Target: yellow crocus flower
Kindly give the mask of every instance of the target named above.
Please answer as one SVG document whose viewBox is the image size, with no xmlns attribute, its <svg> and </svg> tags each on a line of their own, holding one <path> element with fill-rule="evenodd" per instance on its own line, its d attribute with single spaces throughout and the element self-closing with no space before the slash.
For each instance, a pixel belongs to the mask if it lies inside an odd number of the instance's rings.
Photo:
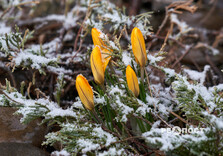
<svg viewBox="0 0 223 156">
<path fill-rule="evenodd" d="M 136 61 L 141 67 L 145 67 L 145 66 L 147 62 L 147 57 L 146 52 L 145 41 L 141 32 L 136 26 L 132 31 L 131 36 L 131 41 L 133 53 L 135 57 Z"/>
<path fill-rule="evenodd" d="M 104 34 L 99 30 L 96 28 L 92 28 L 91 35 L 92 33 L 92 38 L 94 45 L 95 46 L 99 46 L 101 48 L 101 52 L 102 62 L 104 64 L 103 68 L 104 66 L 104 72 L 111 58 L 110 54 L 112 53 L 107 49 L 106 50 L 107 46 L 106 45 L 101 38 Z"/>
<path fill-rule="evenodd" d="M 126 77 L 127 83 L 129 90 L 131 90 L 136 97 L 139 95 L 139 86 L 137 77 L 134 71 L 129 64 L 126 69 Z"/>
<path fill-rule="evenodd" d="M 100 85 L 103 85 L 104 83 L 104 65 L 102 61 L 101 51 L 99 46 L 95 46 L 91 54 L 90 59 L 91 68 L 94 78 L 95 82 Z"/>
<path fill-rule="evenodd" d="M 83 75 L 79 74 L 76 78 L 76 88 L 79 96 L 85 108 L 91 111 L 94 109 L 94 104 L 93 93 L 92 89 L 87 80 Z"/>
</svg>

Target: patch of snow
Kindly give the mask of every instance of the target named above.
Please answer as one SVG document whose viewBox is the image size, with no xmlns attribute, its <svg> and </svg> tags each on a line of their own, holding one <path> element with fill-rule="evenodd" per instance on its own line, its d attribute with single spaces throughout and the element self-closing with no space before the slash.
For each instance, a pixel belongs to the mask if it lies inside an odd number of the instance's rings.
<svg viewBox="0 0 223 156">
<path fill-rule="evenodd" d="M 48 105 L 48 110 L 49 108 L 50 112 L 46 113 L 46 116 L 52 118 L 59 116 L 63 116 L 61 117 L 66 116 L 77 117 L 76 114 L 71 108 L 63 109 L 60 107 L 58 108 L 54 106 L 56 105 Z"/>
<path fill-rule="evenodd" d="M 64 42 L 69 41 L 71 41 L 74 37 L 74 35 L 72 31 L 70 31 L 66 33 L 63 39 Z"/>
<path fill-rule="evenodd" d="M 176 74 L 174 69 L 167 68 L 163 68 L 163 70 L 167 75 L 169 77 L 174 77 Z"/>
<path fill-rule="evenodd" d="M 19 105 L 22 105 L 18 111 L 16 111 L 24 116 L 21 118 L 21 122 L 25 122 L 24 121 L 30 114 L 31 116 L 33 112 L 34 113 L 38 110 L 39 113 L 46 113 L 45 116 L 47 118 L 53 118 L 59 116 L 68 116 L 77 117 L 75 112 L 73 112 L 71 108 L 65 109 L 60 108 L 57 103 L 49 101 L 48 99 L 41 99 L 41 98 L 36 100 L 26 99 L 19 93 L 15 92 L 16 93 L 10 93 L 4 92 L 9 98 L 19 103 Z M 39 107 L 35 107 L 38 105 L 39 105 Z"/>
<path fill-rule="evenodd" d="M 160 125 L 161 121 L 159 120 L 155 122 L 154 122 L 152 126 L 152 129 L 156 128 Z"/>
<path fill-rule="evenodd" d="M 47 70 L 53 72 L 53 73 L 57 73 L 59 75 L 69 74 L 73 74 L 73 71 L 69 69 L 68 70 L 62 67 L 59 67 L 47 66 Z"/>
<path fill-rule="evenodd" d="M 141 114 L 139 115 L 145 116 L 146 114 L 147 113 L 148 113 L 152 110 L 149 106 L 149 104 L 145 104 L 145 103 L 138 99 L 137 100 L 139 104 L 139 107 L 137 108 L 136 113 Z"/>
<path fill-rule="evenodd" d="M 55 151 L 51 153 L 51 155 L 58 156 L 71 156 L 71 154 L 67 152 L 67 151 L 63 149 L 64 150 L 59 151 Z"/>
<path fill-rule="evenodd" d="M 180 29 L 182 33 L 187 32 L 191 30 L 193 29 L 187 25 L 186 22 L 182 21 L 178 21 L 180 20 L 178 19 L 176 14 L 172 13 L 170 17 L 171 21 L 176 24 L 177 24 Z"/>
<path fill-rule="evenodd" d="M 178 28 L 179 28 L 180 32 L 172 36 L 173 35 L 169 35 L 169 38 L 172 38 L 178 40 L 181 35 L 187 33 L 192 30 L 193 30 L 193 28 L 187 25 L 186 22 L 182 21 L 181 21 L 178 19 L 176 14 L 172 13 L 171 12 L 170 18 L 173 23 L 177 24 Z"/>
<path fill-rule="evenodd" d="M 122 61 L 125 65 L 126 66 L 131 65 L 132 58 L 131 57 L 130 53 L 126 51 L 125 50 L 122 54 Z"/>
<path fill-rule="evenodd" d="M 11 27 L 6 26 L 6 24 L 2 22 L 0 22 L 0 35 L 4 35 L 4 34 L 12 32 L 11 31 Z"/>
<path fill-rule="evenodd" d="M 84 153 L 89 152 L 87 151 L 95 150 L 101 147 L 100 146 L 100 145 L 96 143 L 92 142 L 92 140 L 88 139 L 78 139 L 77 141 L 77 145 L 82 149 L 81 152 Z"/>
<path fill-rule="evenodd" d="M 155 64 L 165 58 L 161 56 L 159 56 L 157 57 L 150 54 L 148 54 L 147 57 L 150 63 L 151 64 Z"/>
<path fill-rule="evenodd" d="M 146 31 L 143 23 L 144 22 L 138 22 L 135 26 L 140 29 L 140 30 L 145 38 L 146 38 L 147 35 L 152 35 L 152 33 L 147 30 Z"/>
<path fill-rule="evenodd" d="M 212 55 L 217 55 L 221 52 L 219 50 L 205 43 L 202 43 L 203 46 L 210 50 Z"/>
<path fill-rule="evenodd" d="M 98 156 L 109 156 L 107 155 L 112 156 L 119 156 L 124 155 L 122 154 L 126 151 L 124 149 L 116 150 L 118 149 L 111 147 L 113 148 L 109 148 L 108 151 L 104 151 L 98 154 Z"/>
<path fill-rule="evenodd" d="M 67 30 L 77 25 L 77 21 L 79 18 L 79 17 L 74 15 L 73 13 L 75 8 L 74 8 L 69 12 L 68 11 L 67 16 L 65 15 L 61 15 L 55 14 L 49 15 L 45 17 L 39 17 L 35 18 L 31 21 L 18 21 L 18 23 L 19 25 L 28 24 L 31 22 L 38 23 L 43 21 L 47 22 L 52 21 L 56 21 L 61 22 L 66 30 Z"/>
<path fill-rule="evenodd" d="M 88 19 L 84 22 L 85 24 L 98 29 L 103 29 L 103 22 L 101 21 L 97 22 L 93 20 L 89 19 Z"/>
<path fill-rule="evenodd" d="M 122 91 L 118 86 L 112 86 L 110 91 L 109 94 L 114 95 L 116 94 L 114 93 L 119 93 L 121 95 L 125 94 L 124 93 L 123 89 Z"/>
<path fill-rule="evenodd" d="M 204 67 L 204 71 L 203 72 L 199 72 L 194 70 L 186 69 L 184 69 L 184 72 L 188 74 L 189 78 L 193 80 L 201 82 L 199 83 L 202 84 L 206 81 L 205 80 L 207 71 L 211 70 L 210 69 L 210 67 L 211 66 L 207 65 Z"/>
<path fill-rule="evenodd" d="M 84 110 L 83 104 L 82 103 L 79 97 L 76 97 L 76 102 L 73 103 L 73 107 Z"/>
<path fill-rule="evenodd" d="M 109 45 L 113 48 L 112 49 L 118 50 L 116 51 L 119 51 L 119 49 L 115 44 L 113 41 L 109 41 Z"/>
<path fill-rule="evenodd" d="M 189 141 L 190 143 L 194 142 L 195 143 L 202 141 L 206 141 L 208 139 L 206 135 L 205 136 L 205 131 L 199 131 L 195 133 L 191 134 L 185 134 L 179 135 L 179 134 L 172 131 L 168 132 L 164 131 L 160 128 L 152 128 L 151 130 L 142 134 L 143 137 L 145 137 L 146 141 L 152 144 L 160 145 L 160 148 L 158 148 L 162 151 L 169 151 L 175 149 L 179 147 L 183 144 L 187 143 Z"/>
<path fill-rule="evenodd" d="M 209 91 L 214 92 L 216 88 L 217 91 L 223 91 L 223 84 L 219 84 L 215 86 L 209 88 Z"/>
<path fill-rule="evenodd" d="M 18 0 L 14 0 L 12 4 L 13 5 L 15 6 L 19 4 L 21 2 Z"/>
<path fill-rule="evenodd" d="M 214 116 L 216 115 L 210 114 L 209 113 L 205 111 L 206 112 L 201 113 L 204 115 L 209 118 L 210 118 L 210 123 L 213 124 L 214 123 L 217 127 L 219 129 L 223 129 L 223 116 L 218 117 Z"/>
<path fill-rule="evenodd" d="M 57 60 L 57 58 L 47 58 L 42 56 L 34 55 L 34 54 L 23 51 L 22 51 L 16 55 L 17 56 L 13 58 L 13 60 L 17 66 L 21 65 L 23 63 L 25 65 L 29 65 L 31 61 L 32 62 L 31 65 L 32 68 L 39 69 L 43 66 L 47 66 L 48 64 L 52 62 L 56 62 Z"/>
<path fill-rule="evenodd" d="M 204 100 L 208 107 L 211 112 L 216 108 L 216 104 L 214 103 L 215 99 L 215 97 L 211 91 L 209 91 L 207 87 L 206 87 L 202 84 L 196 84 L 198 85 L 191 84 L 188 82 L 186 77 L 182 77 L 182 75 L 179 81 L 175 81 L 173 82 L 173 86 L 176 87 L 176 88 L 182 86 L 183 84 L 185 88 L 186 86 L 188 90 L 195 91 L 195 96 L 193 97 L 193 101 L 197 101 L 198 99 L 199 94 Z M 178 76 L 180 76 L 179 74 Z"/>
<path fill-rule="evenodd" d="M 122 114 L 121 122 L 127 122 L 127 115 L 133 112 L 134 110 L 134 109 L 122 103 L 120 98 L 118 95 L 116 98 L 116 104 L 115 102 L 116 105 L 112 104 L 112 107 L 114 105 L 114 108 L 120 109 L 119 110 Z M 117 117 L 116 119 L 118 119 Z"/>
<path fill-rule="evenodd" d="M 105 98 L 103 97 L 96 97 L 98 98 L 94 97 L 95 104 L 96 103 L 101 103 L 99 104 L 103 103 L 101 104 L 106 104 Z"/>
<path fill-rule="evenodd" d="M 100 127 L 97 127 L 93 129 L 92 135 L 95 136 L 99 137 L 100 138 L 105 139 L 106 143 L 105 142 L 105 146 L 109 146 L 112 142 L 116 142 L 117 140 L 117 138 L 116 138 L 112 135 L 110 133 L 106 132 Z"/>
</svg>

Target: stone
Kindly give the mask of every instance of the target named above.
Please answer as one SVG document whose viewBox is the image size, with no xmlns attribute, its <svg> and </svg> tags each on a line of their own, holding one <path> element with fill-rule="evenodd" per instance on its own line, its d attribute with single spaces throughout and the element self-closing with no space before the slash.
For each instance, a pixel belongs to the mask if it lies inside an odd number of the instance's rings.
<svg viewBox="0 0 223 156">
<path fill-rule="evenodd" d="M 1 156 L 47 156 L 50 155 L 46 152 L 30 144 L 24 143 L 17 143 L 7 142 L 3 142 L 5 143 L 0 143 L 0 150 Z"/>
<path fill-rule="evenodd" d="M 29 143 L 35 146 L 40 147 L 44 139 L 44 137 L 47 131 L 47 127 L 44 125 L 40 125 L 41 120 L 39 119 L 32 121 L 27 125 L 21 124 L 20 121 L 21 116 L 17 115 L 13 115 L 13 114 L 16 110 L 15 108 L 7 107 L 0 107 L 0 143 L 3 142 L 10 142 L 25 143 Z"/>
</svg>

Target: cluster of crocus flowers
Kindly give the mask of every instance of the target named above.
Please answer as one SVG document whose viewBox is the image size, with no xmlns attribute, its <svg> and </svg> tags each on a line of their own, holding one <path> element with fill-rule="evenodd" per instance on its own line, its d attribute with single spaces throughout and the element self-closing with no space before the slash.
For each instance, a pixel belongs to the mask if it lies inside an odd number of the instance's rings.
<svg viewBox="0 0 223 156">
<path fill-rule="evenodd" d="M 102 32 L 95 28 L 93 28 L 92 31 L 92 37 L 94 45 L 95 46 L 92 52 L 90 57 L 90 61 L 91 67 L 95 82 L 100 85 L 103 85 L 104 83 L 104 73 L 107 66 L 111 58 L 110 53 L 111 53 L 107 48 L 101 37 L 105 35 Z M 94 109 L 93 91 L 91 87 L 85 77 L 81 75 L 78 75 L 76 79 L 76 88 L 79 96 L 85 108 L 91 111 Z"/>
<path fill-rule="evenodd" d="M 131 40 L 133 53 L 135 57 L 136 62 L 140 65 L 141 73 L 141 77 L 143 83 L 144 75 L 144 68 L 147 62 L 147 57 L 146 50 L 145 41 L 143 37 L 142 32 L 136 26 L 132 31 L 131 36 Z M 139 95 L 139 86 L 137 77 L 134 71 L 129 64 L 126 69 L 126 77 L 127 83 L 129 90 L 131 90 L 136 97 Z"/>
<path fill-rule="evenodd" d="M 91 67 L 95 82 L 100 85 L 104 86 L 104 73 L 107 66 L 111 58 L 110 53 L 111 55 L 111 50 L 108 50 L 107 45 L 103 42 L 102 38 L 104 35 L 101 31 L 93 27 L 92 32 L 92 36 L 93 42 L 95 47 L 94 47 L 90 57 L 90 61 Z M 132 31 L 131 36 L 131 40 L 133 53 L 135 57 L 136 62 L 140 65 L 141 70 L 141 74 L 142 73 L 147 62 L 147 59 L 145 43 L 143 36 L 141 32 L 138 28 L 135 27 Z M 85 77 L 81 76 L 83 75 L 78 75 L 76 79 L 76 88 L 78 92 L 80 98 L 85 108 L 91 111 L 94 110 L 94 106 L 93 93 L 92 89 Z M 138 97 L 140 91 L 139 88 L 138 80 L 136 74 L 129 64 L 126 69 L 126 79 L 129 90 L 131 90 L 135 97 Z M 141 75 L 141 78 L 144 77 Z"/>
</svg>

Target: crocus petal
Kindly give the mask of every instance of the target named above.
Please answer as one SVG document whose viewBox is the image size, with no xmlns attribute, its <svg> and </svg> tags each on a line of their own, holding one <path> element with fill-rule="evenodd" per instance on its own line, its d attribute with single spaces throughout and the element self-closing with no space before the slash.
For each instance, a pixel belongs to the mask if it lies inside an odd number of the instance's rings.
<svg viewBox="0 0 223 156">
<path fill-rule="evenodd" d="M 141 32 L 136 26 L 132 31 L 131 36 L 131 41 L 133 53 L 135 57 L 137 63 L 139 63 L 141 67 L 144 67 L 146 65 L 147 61 L 146 49 L 145 45 L 145 41 Z"/>
<path fill-rule="evenodd" d="M 100 37 L 102 34 L 102 32 L 96 28 L 92 28 L 91 35 L 92 33 L 92 39 L 95 47 L 96 45 L 100 46 L 105 46 L 104 42 L 103 41 Z"/>
<path fill-rule="evenodd" d="M 96 48 L 95 46 L 91 54 L 90 59 L 91 68 L 94 78 L 95 82 L 98 84 L 103 84 L 104 82 L 104 66 L 102 60 L 101 51 L 99 47 L 100 46 L 96 46 Z"/>
<path fill-rule="evenodd" d="M 105 70 L 111 58 L 110 53 L 110 51 L 106 49 L 102 49 L 102 55 L 101 53 L 103 66 L 104 68 L 104 73 L 105 71 Z"/>
<path fill-rule="evenodd" d="M 85 77 L 81 75 L 78 75 L 76 78 L 76 88 L 79 96 L 85 108 L 89 110 L 93 110 L 94 108 L 93 92 L 91 87 Z"/>
<path fill-rule="evenodd" d="M 129 64 L 126 69 L 126 77 L 127 83 L 129 90 L 131 90 L 137 98 L 138 94 L 139 96 L 139 86 L 137 77 L 134 71 Z"/>
</svg>

